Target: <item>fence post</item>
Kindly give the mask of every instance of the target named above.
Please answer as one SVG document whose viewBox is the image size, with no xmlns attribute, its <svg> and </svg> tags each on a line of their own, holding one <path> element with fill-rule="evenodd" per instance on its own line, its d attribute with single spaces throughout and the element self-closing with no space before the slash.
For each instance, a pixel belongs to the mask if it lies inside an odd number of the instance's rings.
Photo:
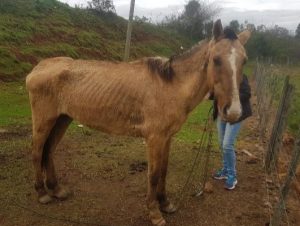
<svg viewBox="0 0 300 226">
<path fill-rule="evenodd" d="M 290 185 L 295 175 L 300 156 L 300 131 L 299 129 L 297 138 L 294 147 L 293 155 L 290 164 L 288 174 L 287 174 L 285 182 L 281 188 L 280 193 L 281 193 L 278 204 L 274 212 L 273 216 L 271 220 L 271 226 L 279 226 L 281 222 L 282 212 L 283 211 L 285 207 L 285 203 L 290 187 Z"/>
<path fill-rule="evenodd" d="M 266 154 L 265 165 L 268 172 L 269 174 L 272 168 L 272 164 L 274 167 L 277 161 L 278 151 L 281 145 L 283 131 L 286 124 L 286 120 L 289 107 L 292 95 L 293 90 L 293 86 L 289 84 L 289 77 L 287 76 L 285 80 L 284 86 L 282 94 L 282 97 L 280 101 L 279 108 L 277 112 L 275 122 L 273 127 L 267 152 Z"/>
<path fill-rule="evenodd" d="M 128 61 L 129 57 L 130 48 L 131 38 L 132 29 L 133 17 L 135 4 L 135 0 L 131 0 L 129 16 L 128 23 L 127 31 L 126 40 L 125 48 L 124 61 Z"/>
</svg>

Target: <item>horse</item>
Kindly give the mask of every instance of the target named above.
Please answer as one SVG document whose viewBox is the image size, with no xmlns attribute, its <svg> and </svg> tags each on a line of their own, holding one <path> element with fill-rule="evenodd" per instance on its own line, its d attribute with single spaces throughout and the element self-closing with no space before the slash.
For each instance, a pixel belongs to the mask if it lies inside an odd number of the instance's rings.
<svg viewBox="0 0 300 226">
<path fill-rule="evenodd" d="M 72 120 L 76 120 L 86 126 L 111 134 L 142 137 L 146 140 L 148 165 L 147 205 L 151 222 L 157 226 L 162 226 L 167 224 L 161 212 L 170 213 L 176 212 L 176 208 L 169 200 L 166 193 L 166 180 L 170 145 L 172 136 L 178 132 L 190 113 L 212 89 L 218 101 L 218 108 L 221 116 L 225 121 L 234 122 L 241 116 L 241 108 L 238 91 L 242 73 L 242 69 L 247 59 L 246 52 L 244 46 L 252 33 L 246 30 L 237 35 L 231 29 L 223 29 L 221 21 L 217 20 L 213 26 L 213 37 L 209 40 L 201 41 L 189 50 L 171 58 L 153 57 L 147 57 L 131 62 L 115 62 L 88 60 L 76 60 L 66 57 L 49 58 L 41 61 L 26 78 L 26 87 L 28 91 L 32 113 L 32 155 L 35 174 L 35 189 L 38 194 L 38 201 L 43 204 L 48 203 L 54 199 L 66 199 L 70 192 L 58 183 L 53 160 L 53 153 Z"/>
</svg>

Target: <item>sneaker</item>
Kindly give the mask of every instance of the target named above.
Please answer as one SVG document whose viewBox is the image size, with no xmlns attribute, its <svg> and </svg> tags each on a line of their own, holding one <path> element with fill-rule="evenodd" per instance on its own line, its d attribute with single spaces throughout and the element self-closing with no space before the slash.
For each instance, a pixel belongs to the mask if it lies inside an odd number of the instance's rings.
<svg viewBox="0 0 300 226">
<path fill-rule="evenodd" d="M 217 180 L 222 180 L 227 179 L 227 174 L 225 169 L 221 169 L 217 171 L 213 174 L 213 178 Z"/>
<path fill-rule="evenodd" d="M 228 190 L 233 190 L 237 184 L 237 180 L 236 177 L 232 176 L 228 176 L 228 177 L 225 183 L 225 188 Z"/>
</svg>

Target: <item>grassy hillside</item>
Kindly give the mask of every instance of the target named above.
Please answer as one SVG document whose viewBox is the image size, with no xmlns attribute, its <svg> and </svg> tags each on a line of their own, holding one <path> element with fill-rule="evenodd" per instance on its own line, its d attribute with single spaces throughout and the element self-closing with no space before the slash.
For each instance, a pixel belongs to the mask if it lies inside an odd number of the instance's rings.
<svg viewBox="0 0 300 226">
<path fill-rule="evenodd" d="M 121 60 L 123 56 L 127 24 L 126 20 L 115 15 L 109 14 L 104 15 L 88 10 L 76 8 L 72 8 L 67 5 L 55 0 L 0 0 L 0 80 L 4 81 L 13 80 L 24 77 L 32 68 L 39 61 L 43 58 L 55 56 L 69 56 L 74 58 L 97 59 Z M 181 45 L 190 45 L 189 41 L 178 35 L 169 31 L 147 23 L 135 23 L 132 38 L 132 44 L 131 57 L 136 58 L 141 56 L 162 55 L 170 55 L 175 53 Z"/>
</svg>

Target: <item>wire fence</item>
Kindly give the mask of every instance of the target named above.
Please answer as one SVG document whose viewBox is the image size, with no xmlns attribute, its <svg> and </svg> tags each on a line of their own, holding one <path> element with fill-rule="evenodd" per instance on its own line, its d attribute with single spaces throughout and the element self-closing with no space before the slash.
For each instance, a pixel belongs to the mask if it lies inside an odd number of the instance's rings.
<svg viewBox="0 0 300 226">
<path fill-rule="evenodd" d="M 296 175 L 296 172 L 300 156 L 300 131 L 297 136 L 292 152 L 288 151 L 287 147 L 283 146 L 283 136 L 286 131 L 287 120 L 289 109 L 292 103 L 292 98 L 294 90 L 294 86 L 290 82 L 288 76 L 283 76 L 280 71 L 270 64 L 260 63 L 258 61 L 255 69 L 253 78 L 255 83 L 255 91 L 257 99 L 257 109 L 259 120 L 259 132 L 260 138 L 264 146 L 264 150 L 263 155 L 265 175 L 266 175 L 265 182 L 267 194 L 267 206 L 269 207 L 270 221 L 270 225 L 274 226 L 285 225 L 296 225 L 290 219 L 290 214 L 288 210 L 290 188 L 293 183 L 298 183 Z M 298 192 L 294 192 L 299 206 L 300 208 L 300 201 Z"/>
</svg>

